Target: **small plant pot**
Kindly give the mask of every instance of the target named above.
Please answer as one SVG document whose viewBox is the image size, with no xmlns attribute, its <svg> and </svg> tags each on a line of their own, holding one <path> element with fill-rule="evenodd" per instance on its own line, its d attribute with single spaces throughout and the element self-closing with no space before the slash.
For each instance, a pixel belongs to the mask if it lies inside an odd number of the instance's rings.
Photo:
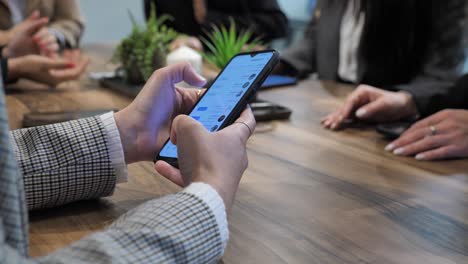
<svg viewBox="0 0 468 264">
<path fill-rule="evenodd" d="M 134 63 L 130 64 L 132 65 L 128 65 L 124 66 L 125 80 L 127 82 L 130 84 L 135 84 L 140 85 L 138 84 L 143 84 L 145 81 L 141 72 L 138 66 Z"/>
<path fill-rule="evenodd" d="M 162 68 L 166 66 L 166 61 L 167 53 L 161 50 L 158 50 L 155 54 L 153 60 L 153 69 L 156 70 Z"/>
<path fill-rule="evenodd" d="M 142 68 L 141 70 L 135 62 L 133 62 L 129 65 L 126 65 L 122 68 L 124 68 L 125 75 L 125 79 L 129 84 L 133 84 L 140 85 L 145 83 L 146 81 L 142 72 Z M 161 68 L 165 67 L 166 63 L 166 53 L 158 50 L 155 54 L 153 59 L 152 62 L 152 70 L 154 71 Z"/>
</svg>

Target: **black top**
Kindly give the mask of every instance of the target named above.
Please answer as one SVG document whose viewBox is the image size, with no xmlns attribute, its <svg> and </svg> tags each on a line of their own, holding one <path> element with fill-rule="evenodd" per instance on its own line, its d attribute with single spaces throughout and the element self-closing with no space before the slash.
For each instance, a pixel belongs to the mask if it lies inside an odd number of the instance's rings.
<svg viewBox="0 0 468 264">
<path fill-rule="evenodd" d="M 447 89 L 445 92 L 435 93 L 428 100 L 427 106 L 428 105 L 427 109 L 424 113 L 425 116 L 435 113 L 441 110 L 449 108 L 454 109 L 468 109 L 468 74 L 465 75 L 456 82 L 456 84 Z"/>
<path fill-rule="evenodd" d="M 444 1 L 434 0 L 412 0 L 411 3 L 420 5 L 421 10 L 414 8 L 404 8 L 390 0 L 381 2 L 388 4 L 393 10 L 379 10 L 366 13 L 366 23 L 361 39 L 358 57 L 358 79 L 356 83 L 370 85 L 389 90 L 403 90 L 412 94 L 420 113 L 424 115 L 431 113 L 434 101 L 441 96 L 447 95 L 449 90 L 461 75 L 461 67 L 464 61 L 465 44 L 463 39 L 466 1 L 462 0 L 448 0 Z M 317 73 L 321 79 L 340 81 L 338 73 L 339 61 L 340 32 L 341 20 L 347 6 L 347 1 L 333 0 L 318 0 L 314 15 L 304 34 L 304 38 L 282 54 L 282 62 L 289 66 L 289 72 L 304 77 L 310 73 Z"/>
<path fill-rule="evenodd" d="M 182 0 L 144 0 L 146 17 L 148 17 L 152 1 L 155 5 L 157 14 L 170 14 L 175 20 L 167 22 L 167 25 L 182 33 L 194 36 L 199 36 L 203 34 L 203 30 L 211 31 L 211 24 L 222 25 L 229 25 L 229 19 L 232 18 L 239 29 L 250 29 L 254 32 L 254 37 L 261 37 L 263 41 L 269 42 L 273 39 L 286 36 L 288 29 L 288 21 L 285 15 L 281 10 L 276 0 L 206 0 L 207 10 L 207 15 L 206 22 L 201 25 L 196 22 L 193 10 L 192 1 Z"/>
</svg>

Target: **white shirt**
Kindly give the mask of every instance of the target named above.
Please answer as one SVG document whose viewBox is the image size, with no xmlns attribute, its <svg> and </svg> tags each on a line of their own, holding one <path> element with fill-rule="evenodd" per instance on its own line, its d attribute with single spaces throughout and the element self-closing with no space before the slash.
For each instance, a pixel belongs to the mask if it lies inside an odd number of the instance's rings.
<svg viewBox="0 0 468 264">
<path fill-rule="evenodd" d="M 343 80 L 351 82 L 357 82 L 359 65 L 358 64 L 358 51 L 365 20 L 365 14 L 360 11 L 361 0 L 348 0 L 348 5 L 342 19 L 340 31 L 339 63 L 338 72 L 338 76 Z"/>
</svg>

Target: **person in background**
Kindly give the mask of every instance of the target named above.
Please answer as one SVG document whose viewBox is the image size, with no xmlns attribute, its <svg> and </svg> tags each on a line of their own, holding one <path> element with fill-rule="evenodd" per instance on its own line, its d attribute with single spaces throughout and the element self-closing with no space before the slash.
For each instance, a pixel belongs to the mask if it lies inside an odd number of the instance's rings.
<svg viewBox="0 0 468 264">
<path fill-rule="evenodd" d="M 84 72 L 90 60 L 85 56 L 81 56 L 79 50 L 64 50 L 60 56 L 54 50 L 50 50 L 48 46 L 41 46 L 36 42 L 35 35 L 48 25 L 50 19 L 31 16 L 21 24 L 21 28 L 14 29 L 16 34 L 12 35 L 8 43 L 0 48 L 0 60 L 2 67 L 2 76 L 6 83 L 12 83 L 21 78 L 27 79 L 54 87 L 63 82 L 76 79 Z M 41 54 L 48 54 L 49 56 L 39 55 Z"/>
<path fill-rule="evenodd" d="M 167 14 L 173 17 L 174 21 L 168 21 L 167 25 L 172 27 L 179 32 L 192 36 L 192 38 L 182 37 L 177 39 L 172 46 L 173 49 L 178 47 L 184 44 L 199 50 L 202 49 L 202 45 L 197 38 L 212 30 L 212 25 L 222 25 L 229 26 L 230 20 L 234 21 L 238 29 L 248 29 L 252 30 L 254 38 L 259 37 L 263 42 L 267 43 L 277 38 L 286 37 L 288 29 L 288 21 L 285 15 L 281 10 L 276 0 L 258 0 L 254 1 L 240 0 L 231 1 L 215 0 L 174 0 L 170 1 L 160 0 L 144 0 L 146 17 L 149 16 L 152 4 L 154 5 L 157 15 L 162 14 Z"/>
<path fill-rule="evenodd" d="M 24 31 L 24 27 L 28 25 L 28 20 L 36 20 L 45 17 L 49 19 L 49 23 L 38 31 L 34 36 L 36 43 L 41 46 L 44 55 L 53 56 L 61 50 L 66 48 L 70 49 L 74 49 L 78 47 L 79 41 L 84 28 L 84 24 L 79 12 L 79 7 L 76 0 L 5 0 L 0 2 L 0 46 L 3 46 L 10 42 L 13 37 L 19 32 Z"/>
<path fill-rule="evenodd" d="M 334 122 L 336 129 L 343 127 L 345 120 L 353 119 L 383 123 L 415 118 L 416 116 L 426 117 L 413 125 L 395 141 L 387 145 L 385 149 L 392 152 L 396 155 L 407 156 L 413 156 L 418 160 L 433 160 L 453 158 L 468 158 L 468 75 L 465 75 L 454 85 L 442 93 L 435 93 L 428 97 L 411 96 L 404 92 L 394 92 L 363 85 L 356 89 L 339 109 L 322 120 L 322 124 L 328 128 Z"/>
<path fill-rule="evenodd" d="M 100 116 L 41 127 L 17 130 L 9 132 L 3 93 L 0 88 L 0 234 L 0 263 L 7 263 L 182 263 L 216 263 L 223 254 L 228 238 L 227 214 L 232 206 L 241 177 L 247 166 L 246 142 L 255 128 L 255 120 L 250 109 L 246 109 L 234 124 L 216 133 L 211 133 L 191 117 L 180 114 L 188 113 L 199 98 L 199 92 L 195 89 L 175 88 L 175 84 L 184 81 L 200 88 L 206 81 L 187 63 L 173 65 L 155 72 L 134 101 L 121 111 Z M 82 239 L 49 255 L 33 259 L 28 258 L 28 245 L 27 211 L 57 206 L 79 200 L 92 199 L 112 195 L 117 183 L 126 181 L 128 177 L 126 164 L 141 161 L 152 161 L 163 145 L 170 132 L 172 142 L 178 146 L 179 170 L 162 161 L 156 163 L 155 168 L 161 175 L 186 188 L 175 194 L 150 200 L 125 214 L 107 228 Z"/>
<path fill-rule="evenodd" d="M 449 88 L 460 77 L 464 58 L 464 29 L 466 0 L 381 0 L 377 1 L 367 0 L 318 0 L 311 22 L 306 29 L 304 39 L 284 52 L 275 73 L 304 77 L 311 73 L 318 73 L 318 78 L 356 84 L 363 84 L 391 91 L 400 91 L 401 100 L 412 101 L 411 97 L 418 97 L 413 110 L 425 109 L 435 95 L 446 93 Z M 338 114 L 339 120 L 328 118 L 322 122 L 326 128 L 337 129 L 345 117 Z"/>
</svg>

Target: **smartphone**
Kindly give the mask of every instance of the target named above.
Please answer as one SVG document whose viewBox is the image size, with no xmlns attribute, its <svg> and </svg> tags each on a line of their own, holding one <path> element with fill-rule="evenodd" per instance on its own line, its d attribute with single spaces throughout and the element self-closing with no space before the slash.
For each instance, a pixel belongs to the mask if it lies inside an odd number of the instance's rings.
<svg viewBox="0 0 468 264">
<path fill-rule="evenodd" d="M 269 75 L 262 85 L 260 89 L 267 89 L 271 88 L 289 86 L 296 85 L 298 81 L 298 79 L 294 77 L 283 75 L 277 75 L 271 74 L 273 75 Z"/>
<path fill-rule="evenodd" d="M 395 139 L 401 136 L 401 135 L 414 123 L 409 121 L 407 122 L 399 122 L 383 124 L 378 124 L 376 127 L 377 132 L 378 132 L 383 135 L 389 139 Z"/>
<path fill-rule="evenodd" d="M 208 131 L 215 132 L 233 123 L 245 108 L 249 100 L 271 72 L 279 59 L 278 53 L 274 50 L 268 50 L 256 52 L 242 53 L 234 56 L 207 89 L 204 94 L 194 106 L 189 115 L 190 116 L 201 123 Z M 157 156 L 155 160 L 163 160 L 175 167 L 178 167 L 177 158 L 177 147 L 168 139 Z"/>
</svg>

